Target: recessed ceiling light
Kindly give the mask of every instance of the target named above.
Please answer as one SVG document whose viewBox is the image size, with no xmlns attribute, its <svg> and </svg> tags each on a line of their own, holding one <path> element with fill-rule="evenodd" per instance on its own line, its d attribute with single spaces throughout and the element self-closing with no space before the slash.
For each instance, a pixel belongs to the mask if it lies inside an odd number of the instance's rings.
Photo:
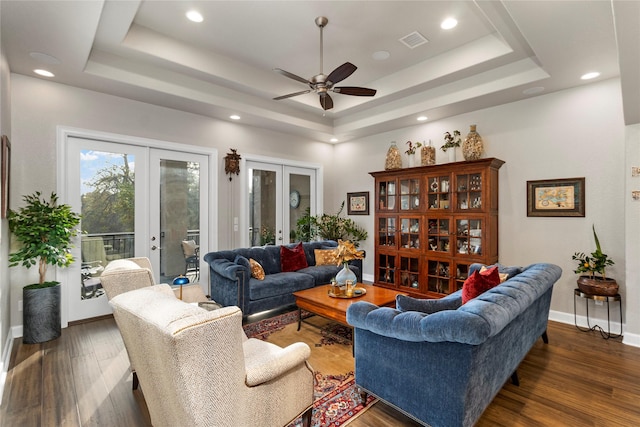
<svg viewBox="0 0 640 427">
<path fill-rule="evenodd" d="M 330 141 L 330 142 L 334 142 L 333 143 L 340 141 L 338 139 L 334 137 L 335 138 L 331 138 Z"/>
<path fill-rule="evenodd" d="M 446 19 L 442 21 L 441 26 L 442 29 L 448 30 L 453 28 L 457 26 L 458 22 L 455 18 L 446 18 Z"/>
<path fill-rule="evenodd" d="M 424 121 L 428 120 L 428 117 L 426 116 L 421 116 L 417 117 L 417 120 L 420 121 Z"/>
<path fill-rule="evenodd" d="M 191 10 L 186 13 L 186 17 L 193 22 L 194 22 L 198 23 L 203 22 L 203 16 L 198 11 L 194 10 Z"/>
<path fill-rule="evenodd" d="M 372 54 L 372 58 L 376 60 L 385 60 L 389 58 L 390 57 L 390 53 L 387 51 L 377 51 Z"/>
<path fill-rule="evenodd" d="M 526 95 L 530 95 L 539 93 L 544 91 L 545 88 L 541 86 L 535 86 L 537 87 L 533 87 L 525 89 L 522 93 Z"/>
<path fill-rule="evenodd" d="M 52 64 L 56 65 L 61 63 L 59 59 L 50 55 L 38 52 L 31 52 L 30 55 L 32 58 L 42 63 L 48 64 Z"/>
<path fill-rule="evenodd" d="M 600 74 L 599 72 L 590 72 L 581 76 L 582 81 L 583 80 L 587 80 L 595 78 L 601 75 Z"/>
<path fill-rule="evenodd" d="M 239 120 L 241 117 L 238 115 L 232 115 L 231 114 L 230 119 L 235 120 Z"/>
<path fill-rule="evenodd" d="M 35 69 L 34 72 L 35 73 L 41 76 L 48 77 L 54 77 L 54 75 L 52 72 L 42 69 Z"/>
</svg>

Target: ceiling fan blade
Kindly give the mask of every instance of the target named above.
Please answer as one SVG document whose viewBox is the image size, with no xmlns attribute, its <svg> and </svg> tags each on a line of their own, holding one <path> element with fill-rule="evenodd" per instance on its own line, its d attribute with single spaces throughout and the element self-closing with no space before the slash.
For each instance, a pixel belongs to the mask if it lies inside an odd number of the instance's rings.
<svg viewBox="0 0 640 427">
<path fill-rule="evenodd" d="M 374 89 L 358 87 L 336 87 L 332 89 L 333 92 L 342 94 L 346 95 L 361 96 L 374 96 L 378 92 Z"/>
<path fill-rule="evenodd" d="M 328 110 L 333 108 L 333 103 L 332 99 L 328 94 L 324 93 L 320 95 L 320 103 L 322 107 L 324 110 Z"/>
<path fill-rule="evenodd" d="M 329 75 L 326 80 L 334 84 L 339 82 L 349 77 L 352 73 L 356 71 L 357 67 L 349 62 L 346 62 L 332 71 Z"/>
<path fill-rule="evenodd" d="M 285 95 L 273 98 L 273 100 L 280 100 L 293 97 L 311 92 L 311 89 L 308 89 L 308 90 L 292 93 Z"/>
<path fill-rule="evenodd" d="M 301 77 L 279 68 L 275 68 L 274 71 L 284 76 L 289 78 L 300 82 L 306 84 L 310 84 L 312 83 L 308 80 Z"/>
</svg>

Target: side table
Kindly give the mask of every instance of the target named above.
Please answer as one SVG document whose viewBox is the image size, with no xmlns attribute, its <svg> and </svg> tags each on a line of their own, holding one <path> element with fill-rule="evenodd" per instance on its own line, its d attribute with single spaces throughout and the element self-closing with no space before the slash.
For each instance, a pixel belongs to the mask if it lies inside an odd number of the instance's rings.
<svg viewBox="0 0 640 427">
<path fill-rule="evenodd" d="M 620 294 L 617 294 L 613 296 L 606 296 L 587 294 L 576 288 L 574 291 L 574 322 L 576 327 L 581 331 L 586 332 L 595 330 L 601 332 L 600 333 L 604 339 L 614 338 L 618 338 L 622 336 L 622 298 Z M 589 315 L 589 300 L 596 302 L 599 301 L 606 304 L 607 310 L 607 328 L 606 332 L 601 326 L 595 325 L 591 326 Z M 611 334 L 610 315 L 610 302 L 618 302 L 620 313 L 620 334 Z M 585 300 L 586 308 L 587 328 L 578 326 L 577 321 L 577 317 L 576 300 L 579 298 Z"/>
</svg>

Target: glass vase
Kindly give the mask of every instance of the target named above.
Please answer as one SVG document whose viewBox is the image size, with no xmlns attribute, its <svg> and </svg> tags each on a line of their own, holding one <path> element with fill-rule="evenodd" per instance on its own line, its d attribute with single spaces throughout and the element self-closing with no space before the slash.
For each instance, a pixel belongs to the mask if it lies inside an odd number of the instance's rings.
<svg viewBox="0 0 640 427">
<path fill-rule="evenodd" d="M 397 146 L 395 141 L 392 141 L 390 146 L 387 152 L 385 162 L 385 170 L 389 170 L 400 169 L 402 168 L 402 160 L 400 152 Z"/>
<path fill-rule="evenodd" d="M 436 162 L 436 152 L 435 147 L 433 147 L 429 139 L 428 145 L 424 143 L 421 152 L 421 165 L 423 166 L 434 165 Z"/>
<path fill-rule="evenodd" d="M 348 280 L 355 284 L 357 279 L 356 275 L 349 267 L 349 263 L 343 263 L 343 269 L 338 272 L 335 278 L 339 286 L 344 286 Z"/>
<path fill-rule="evenodd" d="M 470 125 L 470 131 L 466 137 L 462 144 L 462 148 L 463 156 L 466 161 L 477 160 L 481 158 L 483 154 L 483 141 L 481 136 L 477 133 L 476 129 L 476 125 Z"/>
</svg>

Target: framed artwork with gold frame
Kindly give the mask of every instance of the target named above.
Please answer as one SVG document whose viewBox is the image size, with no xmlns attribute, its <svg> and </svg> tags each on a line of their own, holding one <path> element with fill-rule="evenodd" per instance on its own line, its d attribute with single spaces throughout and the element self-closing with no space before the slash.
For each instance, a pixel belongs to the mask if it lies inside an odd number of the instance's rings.
<svg viewBox="0 0 640 427">
<path fill-rule="evenodd" d="M 554 179 L 531 181 L 527 181 L 527 216 L 532 217 L 585 217 L 585 177 L 578 178 L 558 179 Z"/>
</svg>

